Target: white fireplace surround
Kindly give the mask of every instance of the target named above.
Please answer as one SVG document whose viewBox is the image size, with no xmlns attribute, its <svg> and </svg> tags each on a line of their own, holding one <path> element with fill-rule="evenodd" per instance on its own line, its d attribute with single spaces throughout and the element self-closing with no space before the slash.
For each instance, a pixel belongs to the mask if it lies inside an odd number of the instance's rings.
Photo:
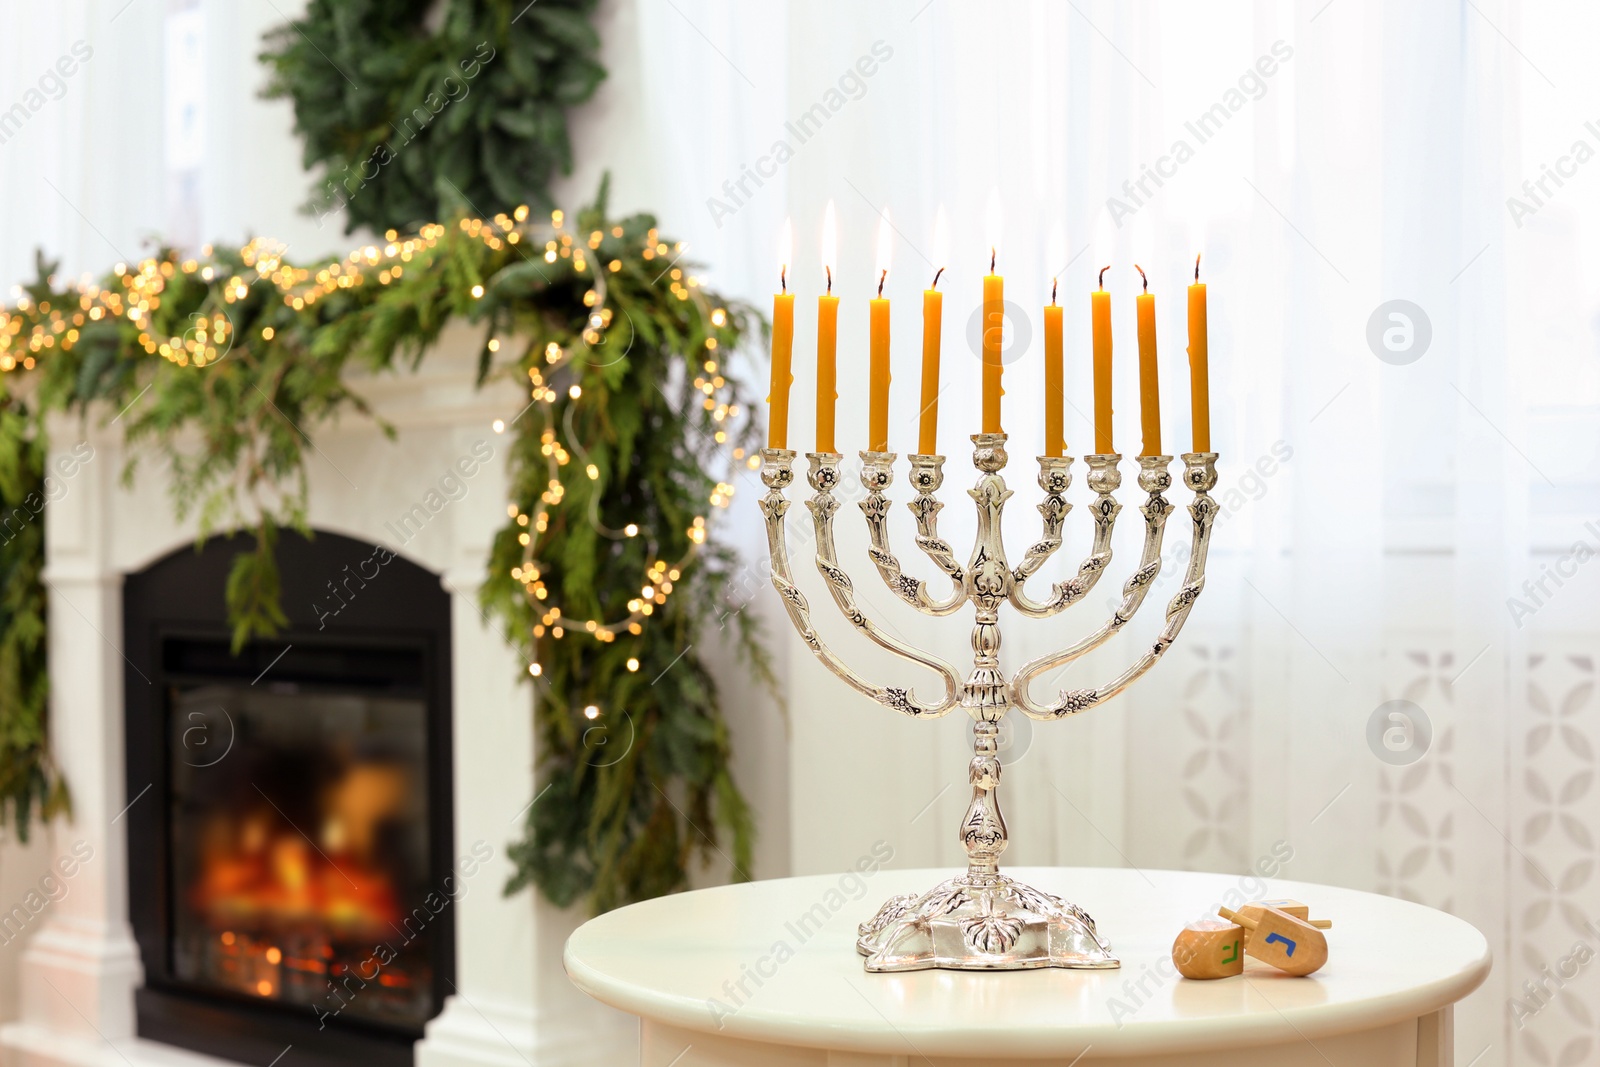
<svg viewBox="0 0 1600 1067">
<path fill-rule="evenodd" d="M 476 603 L 491 536 L 505 519 L 507 438 L 493 433 L 494 419 L 512 420 L 527 401 L 524 392 L 508 381 L 478 390 L 473 383 L 480 332 L 463 328 L 448 332 L 417 371 L 363 377 L 355 386 L 400 433 L 389 442 L 369 419 L 353 413 L 317 430 L 308 454 L 311 526 L 385 545 L 438 575 L 452 598 L 455 843 L 461 853 L 484 841 L 495 851 L 457 905 L 457 987 L 417 1047 L 417 1067 L 525 1067 L 531 1063 L 626 1062 L 633 1038 L 627 1027 L 570 988 L 556 961 L 575 919 L 524 891 L 508 898 L 500 891 L 511 870 L 504 844 L 518 835 L 524 809 L 534 794 L 532 691 L 517 681 L 523 666 L 495 621 L 483 617 Z M 130 490 L 119 479 L 127 457 L 119 425 L 100 426 L 117 412 L 95 412 L 88 421 L 58 416 L 51 428 L 51 464 L 87 440 L 94 450 L 48 505 L 47 560 L 51 736 L 57 762 L 73 791 L 74 818 L 45 830 L 44 863 L 93 849 L 64 884 L 67 892 L 34 916 L 20 963 L 20 1018 L 0 1029 L 5 1062 L 18 1065 L 217 1064 L 225 1062 L 135 1037 L 134 990 L 142 983 L 141 966 L 129 923 L 124 809 L 141 801 L 141 783 L 125 782 L 121 590 L 124 577 L 195 540 L 194 524 L 175 522 L 160 460 L 147 455 Z M 425 500 L 457 459 L 489 448 L 494 456 L 410 540 L 398 542 L 398 518 Z"/>
</svg>

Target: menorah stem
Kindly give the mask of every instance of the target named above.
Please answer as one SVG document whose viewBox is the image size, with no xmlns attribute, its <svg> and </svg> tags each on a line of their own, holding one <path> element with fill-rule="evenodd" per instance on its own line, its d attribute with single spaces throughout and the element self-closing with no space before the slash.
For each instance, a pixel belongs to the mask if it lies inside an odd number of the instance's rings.
<svg viewBox="0 0 1600 1067">
<path fill-rule="evenodd" d="M 1001 523 L 1004 504 L 1011 495 L 999 473 L 1007 461 L 1004 433 L 973 434 L 976 449 L 973 463 L 984 473 L 975 488 L 969 491 L 978 508 L 978 528 L 973 554 L 966 571 L 966 591 L 976 610 L 972 639 L 974 666 L 962 691 L 961 704 L 977 720 L 998 723 L 1010 706 L 1007 682 L 999 667 L 1000 631 L 997 611 L 1011 593 L 1012 577 L 1006 562 Z"/>
<path fill-rule="evenodd" d="M 997 755 L 998 722 L 979 720 L 974 723 L 974 755 L 969 764 L 969 780 L 973 790 L 972 797 L 961 827 L 960 838 L 968 857 L 968 883 L 974 885 L 992 884 L 999 879 L 998 860 L 1008 844 L 1007 828 L 1001 811 L 997 792 L 1001 774 L 1001 765 Z"/>
</svg>

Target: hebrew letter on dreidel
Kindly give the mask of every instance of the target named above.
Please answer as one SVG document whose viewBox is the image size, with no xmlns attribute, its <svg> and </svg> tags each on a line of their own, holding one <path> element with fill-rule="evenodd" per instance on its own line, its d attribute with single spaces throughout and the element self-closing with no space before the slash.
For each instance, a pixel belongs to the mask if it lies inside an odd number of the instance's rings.
<svg viewBox="0 0 1600 1067">
<path fill-rule="evenodd" d="M 1239 975 L 1243 970 L 1243 929 L 1236 924 L 1214 920 L 1204 920 L 1188 924 L 1180 933 L 1173 944 L 1172 958 L 1181 975 L 1192 979 L 1214 979 Z"/>
<path fill-rule="evenodd" d="M 1326 939 L 1320 930 L 1310 924 L 1271 907 L 1264 907 L 1255 919 L 1221 907 L 1218 913 L 1252 933 L 1244 945 L 1246 954 L 1296 977 L 1309 975 L 1325 964 L 1328 952 Z"/>
</svg>

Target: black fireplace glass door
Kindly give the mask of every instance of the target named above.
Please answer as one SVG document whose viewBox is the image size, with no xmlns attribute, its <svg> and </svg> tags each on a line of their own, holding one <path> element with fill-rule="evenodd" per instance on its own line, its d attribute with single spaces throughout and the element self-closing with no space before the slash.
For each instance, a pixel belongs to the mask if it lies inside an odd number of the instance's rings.
<svg viewBox="0 0 1600 1067">
<path fill-rule="evenodd" d="M 185 754 L 171 767 L 173 974 L 181 981 L 297 1006 L 307 1006 L 379 1021 L 419 1026 L 431 1015 L 432 910 L 412 907 L 429 897 L 425 748 L 425 701 L 347 693 L 285 692 L 246 683 L 174 685 L 170 705 L 171 751 Z"/>
<path fill-rule="evenodd" d="M 237 1062 L 324 1067 L 414 1067 L 413 1046 L 454 986 L 455 914 L 460 894 L 452 819 L 451 600 L 436 574 L 391 553 L 372 578 L 376 546 L 324 530 L 312 538 L 286 531 L 276 547 L 287 623 L 276 633 L 233 645 L 224 596 L 236 553 L 252 549 L 250 538 L 177 551 L 128 576 L 124 586 L 126 747 L 129 914 L 144 971 L 135 1001 L 139 1036 Z"/>
</svg>

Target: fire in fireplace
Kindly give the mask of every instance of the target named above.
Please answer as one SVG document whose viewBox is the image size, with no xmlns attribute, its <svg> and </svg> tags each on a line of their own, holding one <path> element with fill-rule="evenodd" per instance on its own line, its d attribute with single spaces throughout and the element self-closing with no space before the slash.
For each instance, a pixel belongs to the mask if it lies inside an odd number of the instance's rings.
<svg viewBox="0 0 1600 1067">
<path fill-rule="evenodd" d="M 300 1063 L 411 1063 L 410 1045 L 437 1011 L 453 977 L 452 851 L 449 812 L 448 598 L 433 575 L 395 558 L 333 619 L 314 605 L 347 564 L 370 556 L 373 547 L 321 532 L 314 541 L 286 537 L 279 550 L 291 625 L 278 639 L 254 642 L 235 657 L 220 611 L 227 554 L 178 552 L 127 582 L 129 797 L 151 787 L 129 810 L 131 913 L 147 975 L 136 1001 L 141 1035 L 236 1059 L 263 1063 L 292 1043 Z"/>
</svg>

